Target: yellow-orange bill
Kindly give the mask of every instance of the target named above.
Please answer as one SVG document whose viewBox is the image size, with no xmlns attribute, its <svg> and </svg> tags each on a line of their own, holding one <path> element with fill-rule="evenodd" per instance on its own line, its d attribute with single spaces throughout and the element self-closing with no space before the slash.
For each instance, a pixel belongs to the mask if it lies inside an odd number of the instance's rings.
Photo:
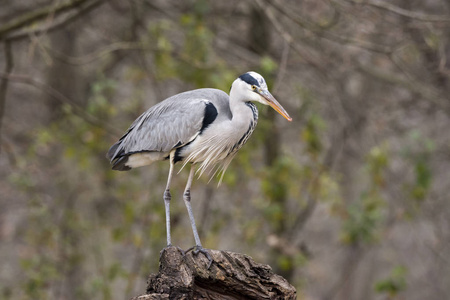
<svg viewBox="0 0 450 300">
<path fill-rule="evenodd" d="M 270 106 L 276 111 L 289 121 L 292 121 L 292 119 L 286 111 L 277 100 L 273 97 L 271 93 L 267 91 L 261 91 L 260 95 L 264 97 L 267 101 Z"/>
</svg>

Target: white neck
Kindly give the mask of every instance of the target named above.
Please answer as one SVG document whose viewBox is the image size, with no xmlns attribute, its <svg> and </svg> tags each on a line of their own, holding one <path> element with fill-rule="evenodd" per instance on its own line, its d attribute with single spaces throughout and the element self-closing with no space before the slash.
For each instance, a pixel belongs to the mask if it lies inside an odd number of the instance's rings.
<svg viewBox="0 0 450 300">
<path fill-rule="evenodd" d="M 250 99 L 246 99 L 245 95 L 238 91 L 241 91 L 245 88 L 239 85 L 243 85 L 242 81 L 236 80 L 233 84 L 230 93 L 230 108 L 232 115 L 232 121 L 244 120 L 242 121 L 250 120 L 249 116 L 252 116 L 252 112 L 245 103 L 246 102 L 250 101 Z"/>
</svg>

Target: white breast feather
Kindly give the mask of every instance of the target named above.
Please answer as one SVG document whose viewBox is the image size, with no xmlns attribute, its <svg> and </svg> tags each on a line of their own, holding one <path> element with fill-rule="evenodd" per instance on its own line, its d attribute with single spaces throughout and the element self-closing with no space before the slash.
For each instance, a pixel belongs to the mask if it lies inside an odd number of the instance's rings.
<svg viewBox="0 0 450 300">
<path fill-rule="evenodd" d="M 220 170 L 222 174 L 219 183 L 220 184 L 224 174 L 235 154 L 236 153 L 229 154 L 235 143 L 235 140 L 231 141 L 221 136 L 211 136 L 207 138 L 201 136 L 198 137 L 193 150 L 184 161 L 183 168 L 189 162 L 193 163 L 202 162 L 195 173 L 199 173 L 199 178 L 208 168 L 212 174 L 211 179 Z M 214 168 L 216 164 L 218 168 Z"/>
</svg>

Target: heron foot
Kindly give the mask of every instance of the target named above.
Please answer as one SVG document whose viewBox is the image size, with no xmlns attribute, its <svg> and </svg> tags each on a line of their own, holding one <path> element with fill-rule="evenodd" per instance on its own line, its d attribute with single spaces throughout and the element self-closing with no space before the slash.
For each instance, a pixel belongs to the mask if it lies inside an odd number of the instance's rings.
<svg viewBox="0 0 450 300">
<path fill-rule="evenodd" d="M 179 252 L 180 252 L 183 257 L 186 255 L 187 251 L 182 250 L 179 246 L 175 246 Z M 161 250 L 160 253 L 160 260 L 161 258 L 161 257 L 164 251 L 166 251 L 168 248 L 173 247 L 175 247 L 171 245 L 171 244 L 169 245 L 168 245 Z"/>
<path fill-rule="evenodd" d="M 199 253 L 203 253 L 208 260 L 209 261 L 208 266 L 207 268 L 209 269 L 211 267 L 213 260 L 207 249 L 203 248 L 201 245 L 197 245 L 192 247 L 188 249 L 187 249 L 185 253 L 191 252 L 192 250 L 194 255 L 198 255 Z"/>
</svg>

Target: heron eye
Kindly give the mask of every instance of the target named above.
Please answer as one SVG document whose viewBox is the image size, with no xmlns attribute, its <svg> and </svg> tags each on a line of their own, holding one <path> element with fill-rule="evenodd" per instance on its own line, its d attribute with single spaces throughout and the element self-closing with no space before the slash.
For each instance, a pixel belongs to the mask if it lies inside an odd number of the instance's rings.
<svg viewBox="0 0 450 300">
<path fill-rule="evenodd" d="M 254 85 L 251 86 L 252 90 L 256 90 L 256 86 Z"/>
</svg>

